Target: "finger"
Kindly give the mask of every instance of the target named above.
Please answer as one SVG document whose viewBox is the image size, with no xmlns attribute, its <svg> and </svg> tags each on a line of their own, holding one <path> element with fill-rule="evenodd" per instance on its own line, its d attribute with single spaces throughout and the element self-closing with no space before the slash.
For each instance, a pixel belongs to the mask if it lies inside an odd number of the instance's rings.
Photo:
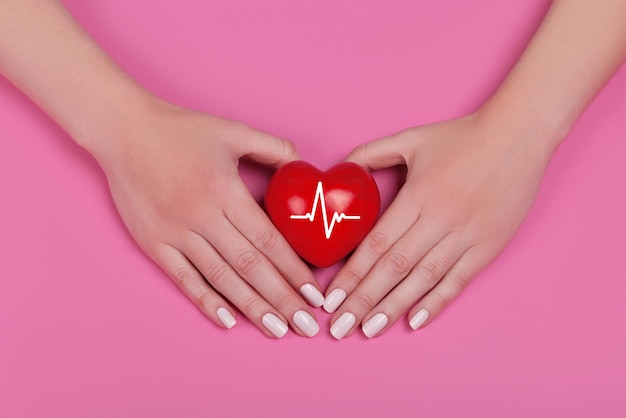
<svg viewBox="0 0 626 418">
<path fill-rule="evenodd" d="M 240 157 L 247 157 L 259 163 L 278 167 L 292 161 L 299 160 L 300 157 L 294 144 L 290 141 L 283 138 L 279 138 L 269 134 L 251 129 L 248 135 L 242 135 L 238 143 L 237 148 Z"/>
<path fill-rule="evenodd" d="M 375 170 L 405 164 L 407 160 L 402 144 L 403 132 L 382 138 L 357 146 L 347 157 L 344 161 L 354 162 L 364 167 L 369 170 Z"/>
<path fill-rule="evenodd" d="M 460 295 L 476 275 L 485 268 L 494 257 L 491 252 L 478 246 L 469 249 L 447 273 L 444 278 L 419 301 L 410 311 L 408 316 L 410 327 L 414 330 L 421 328 L 432 321 L 436 317 L 455 299 Z"/>
<path fill-rule="evenodd" d="M 366 276 L 347 298 L 331 319 L 331 325 L 346 312 L 355 317 L 355 323 L 360 323 L 362 318 L 369 312 L 394 288 L 405 278 L 424 256 L 442 241 L 443 234 L 440 229 L 428 223 L 418 221 L 388 252 L 384 254 Z"/>
<path fill-rule="evenodd" d="M 236 316 L 234 312 L 221 296 L 214 291 L 190 262 L 180 251 L 164 243 L 157 251 L 157 262 L 190 300 L 208 317 L 219 326 L 226 328 L 232 328 L 236 323 Z"/>
<path fill-rule="evenodd" d="M 438 284 L 448 272 L 463 255 L 467 249 L 467 244 L 456 235 L 451 234 L 445 238 L 423 258 L 410 274 L 373 309 L 363 318 L 363 332 L 369 338 L 381 334 L 422 297 Z"/>
<path fill-rule="evenodd" d="M 419 210 L 407 212 L 406 208 L 420 207 L 413 200 L 407 189 L 403 188 L 387 210 L 381 217 L 375 226 L 365 238 L 328 286 L 324 303 L 324 309 L 330 313 L 335 312 L 348 295 L 354 290 L 378 261 L 414 224 L 419 218 Z"/>
<path fill-rule="evenodd" d="M 183 249 L 191 261 L 204 277 L 213 288 L 233 304 L 263 332 L 270 337 L 280 338 L 285 335 L 288 329 L 287 320 L 249 285 L 239 277 L 236 273 L 206 240 L 194 233 L 189 233 Z"/>
<path fill-rule="evenodd" d="M 285 280 L 265 256 L 261 253 L 224 218 L 224 222 L 213 221 L 211 228 L 195 232 L 199 236 L 211 243 L 228 264 L 267 301 L 284 316 L 295 331 L 301 335 L 314 336 L 320 329 L 313 313 L 308 305 Z"/>
<path fill-rule="evenodd" d="M 411 305 L 436 284 L 463 253 L 466 247 L 455 235 L 451 234 L 443 239 L 427 253 L 411 271 L 406 278 L 387 295 L 379 305 L 385 306 L 389 305 L 400 311 L 404 306 L 404 312 L 409 309 Z M 393 323 L 398 318 L 390 314 L 396 314 L 396 311 L 388 312 L 376 305 L 363 319 L 365 335 L 371 338 Z M 339 336 L 342 332 L 347 336 L 353 331 L 354 327 L 348 330 L 336 330 Z M 378 315 L 374 321 L 369 321 L 380 312 L 384 315 Z M 360 323 L 360 317 L 359 321 L 354 323 Z"/>
<path fill-rule="evenodd" d="M 232 204 L 234 207 L 227 211 L 227 218 L 238 231 L 258 250 L 269 260 L 289 284 L 295 289 L 314 307 L 320 307 L 325 300 L 320 287 L 312 272 L 298 256 L 283 236 L 279 232 L 256 202 L 251 199 L 242 199 Z M 242 190 L 239 195 L 244 195 L 246 191 Z"/>
</svg>

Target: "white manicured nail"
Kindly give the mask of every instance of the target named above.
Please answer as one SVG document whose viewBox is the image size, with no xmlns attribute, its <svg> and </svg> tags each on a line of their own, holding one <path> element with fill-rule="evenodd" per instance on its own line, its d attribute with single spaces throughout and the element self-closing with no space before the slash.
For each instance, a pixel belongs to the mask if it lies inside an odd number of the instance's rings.
<svg viewBox="0 0 626 418">
<path fill-rule="evenodd" d="M 324 297 L 320 291 L 311 284 L 305 284 L 300 288 L 300 292 L 311 305 L 315 307 L 320 307 L 324 302 Z"/>
<path fill-rule="evenodd" d="M 429 316 L 429 312 L 425 309 L 421 309 L 410 319 L 409 323 L 410 327 L 414 330 L 416 330 L 421 326 L 422 326 Z"/>
<path fill-rule="evenodd" d="M 276 316 L 272 313 L 268 313 L 263 316 L 262 321 L 265 327 L 274 335 L 278 338 L 283 337 L 286 333 L 288 329 L 288 326 Z"/>
<path fill-rule="evenodd" d="M 371 338 L 378 334 L 386 325 L 388 322 L 388 317 L 383 313 L 378 313 L 368 320 L 362 327 L 363 332 L 367 338 Z"/>
<path fill-rule="evenodd" d="M 225 327 L 229 329 L 233 327 L 236 323 L 236 320 L 230 312 L 226 309 L 222 307 L 220 307 L 216 312 L 219 319 Z"/>
<path fill-rule="evenodd" d="M 312 316 L 308 313 L 301 310 L 294 313 L 293 320 L 300 330 L 308 337 L 312 337 L 318 333 L 320 328 L 318 324 Z"/>
<path fill-rule="evenodd" d="M 347 295 L 345 291 L 341 289 L 335 289 L 327 296 L 323 303 L 323 308 L 329 313 L 334 313 L 337 309 L 345 299 Z"/>
<path fill-rule="evenodd" d="M 343 338 L 352 327 L 355 324 L 356 320 L 355 316 L 351 313 L 345 312 L 338 318 L 332 326 L 330 331 L 334 338 L 338 340 Z"/>
</svg>

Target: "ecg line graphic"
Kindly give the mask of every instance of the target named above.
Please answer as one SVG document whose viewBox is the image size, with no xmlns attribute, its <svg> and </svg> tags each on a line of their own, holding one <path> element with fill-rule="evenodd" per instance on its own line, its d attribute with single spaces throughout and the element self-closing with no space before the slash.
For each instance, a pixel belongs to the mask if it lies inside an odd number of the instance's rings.
<svg viewBox="0 0 626 418">
<path fill-rule="evenodd" d="M 357 220 L 361 219 L 361 215 L 347 215 L 344 213 L 339 213 L 335 212 L 332 217 L 330 225 L 328 222 L 328 217 L 322 181 L 318 181 L 313 204 L 311 212 L 304 215 L 291 215 L 289 219 L 304 220 L 309 220 L 310 222 L 314 222 L 318 204 L 319 202 L 321 205 L 321 209 L 324 227 L 325 237 L 327 240 L 331 237 L 335 224 L 341 223 L 344 220 Z"/>
</svg>

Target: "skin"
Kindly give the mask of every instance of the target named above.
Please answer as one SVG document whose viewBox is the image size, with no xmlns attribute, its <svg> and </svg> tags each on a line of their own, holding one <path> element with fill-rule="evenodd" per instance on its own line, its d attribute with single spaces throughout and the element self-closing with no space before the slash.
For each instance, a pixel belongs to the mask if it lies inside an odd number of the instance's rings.
<svg viewBox="0 0 626 418">
<path fill-rule="evenodd" d="M 607 1 L 562 0 L 554 2 L 536 34 L 518 62 L 493 96 L 475 113 L 463 118 L 410 129 L 356 148 L 347 159 L 374 170 L 402 164 L 408 167 L 406 182 L 389 208 L 328 287 L 326 299 L 336 289 L 343 289 L 348 296 L 334 314 L 330 322 L 334 325 L 343 314 L 350 313 L 355 317 L 354 325 L 343 332 L 332 332 L 337 339 L 349 335 L 359 326 L 378 316 L 363 330 L 368 337 L 380 335 L 408 311 L 408 320 L 414 329 L 431 322 L 462 292 L 476 275 L 502 251 L 522 223 L 533 203 L 549 160 L 584 108 L 626 58 L 626 1 Z M 411 321 L 419 311 L 421 316 Z"/>
<path fill-rule="evenodd" d="M 305 283 L 320 291 L 314 276 L 278 233 L 250 195 L 238 175 L 237 164 L 242 156 L 276 167 L 299 158 L 291 143 L 240 123 L 174 106 L 157 98 L 129 77 L 89 38 L 57 0 L 0 0 L 0 72 L 32 99 L 98 161 L 108 180 L 113 198 L 125 224 L 140 246 L 212 321 L 223 327 L 216 310 L 223 308 L 236 318 L 235 306 L 269 337 L 277 336 L 263 322 L 264 315 L 271 313 L 301 336 L 316 333 L 302 330 L 294 321 L 296 311 L 315 316 L 299 293 Z M 622 62 L 626 53 L 626 1 L 557 0 L 521 59 L 491 99 L 475 113 L 461 119 L 413 128 L 359 147 L 347 158 L 372 170 L 404 163 L 408 168 L 407 181 L 389 209 L 332 282 L 326 294 L 342 288 L 348 296 L 332 317 L 332 324 L 344 313 L 353 313 L 356 323 L 344 332 L 346 336 L 377 314 L 384 314 L 388 322 L 372 336 L 380 335 L 405 313 L 428 312 L 426 324 L 433 320 L 508 243 L 531 207 L 550 158 L 584 107 Z"/>
<path fill-rule="evenodd" d="M 294 314 L 299 311 L 307 313 L 315 325 L 315 314 L 298 292 L 304 284 L 310 284 L 318 293 L 320 305 L 323 298 L 320 287 L 309 268 L 300 260 L 251 196 L 238 174 L 238 161 L 243 157 L 276 167 L 299 158 L 292 142 L 252 129 L 244 124 L 178 107 L 160 100 L 133 80 L 102 51 L 76 23 L 60 2 L 48 0 L 0 0 L 0 71 L 44 110 L 97 160 L 106 175 L 114 201 L 125 224 L 142 249 L 161 267 L 204 314 L 220 326 L 225 327 L 217 315 L 218 308 L 225 308 L 234 319 L 238 315 L 227 301 L 236 307 L 269 337 L 278 337 L 263 322 L 264 315 L 271 313 L 301 335 L 307 334 L 294 323 Z M 314 325 L 308 329 L 309 336 L 315 332 Z"/>
</svg>

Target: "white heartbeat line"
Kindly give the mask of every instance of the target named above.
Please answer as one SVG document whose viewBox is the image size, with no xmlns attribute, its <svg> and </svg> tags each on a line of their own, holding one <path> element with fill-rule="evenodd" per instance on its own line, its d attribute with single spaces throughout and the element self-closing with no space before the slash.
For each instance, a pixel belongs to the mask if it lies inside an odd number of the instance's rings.
<svg viewBox="0 0 626 418">
<path fill-rule="evenodd" d="M 321 200 L 321 208 L 325 233 L 325 237 L 327 240 L 331 237 L 335 224 L 341 223 L 342 220 L 357 220 L 361 219 L 361 215 L 347 215 L 343 213 L 339 213 L 335 212 L 332 217 L 330 226 L 328 222 L 328 216 L 325 201 L 325 197 L 323 189 L 323 185 L 320 180 L 317 185 L 312 211 L 304 215 L 291 215 L 290 219 L 310 220 L 310 222 L 314 222 L 318 204 Z"/>
</svg>

